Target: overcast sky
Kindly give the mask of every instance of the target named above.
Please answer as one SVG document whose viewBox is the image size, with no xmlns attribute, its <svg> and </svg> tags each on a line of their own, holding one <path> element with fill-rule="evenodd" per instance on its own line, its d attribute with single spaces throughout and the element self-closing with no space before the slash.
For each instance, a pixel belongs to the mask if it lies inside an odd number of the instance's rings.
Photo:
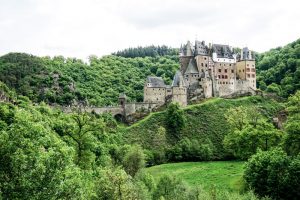
<svg viewBox="0 0 300 200">
<path fill-rule="evenodd" d="M 152 45 L 165 45 L 177 47 L 188 40 L 194 41 L 196 39 L 208 42 L 226 44 L 239 47 L 247 46 L 256 51 L 262 52 L 274 47 L 281 46 L 300 38 L 300 0 L 163 0 L 0 0 L 0 56 L 9 52 L 25 52 L 40 56 L 51 55 L 62 55 L 68 57 L 77 57 L 85 59 L 90 55 L 102 56 L 129 47 Z"/>
</svg>

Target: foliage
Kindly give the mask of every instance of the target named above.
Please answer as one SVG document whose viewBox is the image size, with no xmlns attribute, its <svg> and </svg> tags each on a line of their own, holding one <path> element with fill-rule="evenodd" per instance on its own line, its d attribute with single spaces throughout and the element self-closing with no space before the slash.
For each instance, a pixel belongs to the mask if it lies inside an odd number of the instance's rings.
<svg viewBox="0 0 300 200">
<path fill-rule="evenodd" d="M 155 46 L 151 45 L 153 46 L 142 47 L 132 48 L 125 49 L 116 53 L 113 53 L 113 55 L 120 56 L 128 58 L 143 57 L 153 57 L 170 55 L 171 56 L 177 56 L 179 52 L 178 53 L 178 49 L 171 48 L 164 45 L 160 46 Z"/>
<path fill-rule="evenodd" d="M 300 87 L 300 39 L 299 39 L 283 47 L 279 47 L 258 55 L 257 58 L 257 81 L 260 89 L 268 91 L 287 98 L 290 94 L 294 94 Z"/>
<path fill-rule="evenodd" d="M 123 165 L 126 172 L 133 177 L 134 177 L 139 170 L 145 166 L 144 154 L 142 148 L 139 146 L 132 146 L 129 151 L 125 154 L 123 161 Z"/>
<path fill-rule="evenodd" d="M 22 53 L 10 53 L 0 57 L 0 81 L 4 82 L 10 89 L 14 89 L 19 94 L 29 97 L 32 101 L 37 102 L 43 101 L 53 105 L 54 103 L 63 105 L 78 104 L 103 106 L 117 104 L 119 93 L 126 93 L 130 101 L 142 101 L 144 81 L 148 75 L 154 75 L 162 77 L 169 85 L 178 67 L 178 57 L 169 55 L 153 57 L 137 58 L 127 58 L 115 56 L 107 56 L 100 58 L 94 56 L 90 56 L 88 64 L 79 59 L 71 58 L 65 58 L 61 56 L 51 57 L 38 57 Z"/>
<path fill-rule="evenodd" d="M 182 109 L 186 120 L 186 124 L 181 131 L 178 139 L 173 137 L 172 133 L 166 131 L 166 143 L 165 154 L 170 149 L 176 150 L 173 147 L 178 146 L 178 142 L 187 137 L 190 141 L 197 141 L 201 144 L 211 144 L 212 155 L 211 159 L 215 160 L 232 158 L 232 154 L 225 149 L 223 143 L 224 137 L 231 132 L 230 125 L 228 124 L 224 115 L 228 110 L 242 106 L 246 108 L 252 108 L 256 105 L 259 109 L 258 112 L 268 119 L 272 118 L 277 112 L 283 109 L 282 105 L 274 100 L 268 98 L 264 98 L 257 96 L 252 97 L 247 97 L 236 99 L 210 99 L 200 104 L 187 106 L 186 108 Z M 126 142 L 139 144 L 144 148 L 152 152 L 154 148 L 152 147 L 156 142 L 155 137 L 160 127 L 164 127 L 168 131 L 168 127 L 166 123 L 166 111 L 153 113 L 149 115 L 149 116 L 124 130 L 124 135 Z M 255 118 L 251 118 L 247 123 L 255 124 Z M 153 155 L 148 154 L 152 164 L 153 162 Z M 164 152 L 163 150 L 159 152 Z"/>
<path fill-rule="evenodd" d="M 107 168 L 109 169 L 99 169 L 97 173 L 98 173 L 96 183 L 96 187 L 97 195 L 98 199 L 107 199 L 111 200 L 116 199 L 135 199 L 137 195 L 137 194 L 134 188 L 134 184 L 130 176 L 126 174 L 127 173 L 123 170 L 119 168 L 115 169 Z"/>
<path fill-rule="evenodd" d="M 92 192 L 87 187 L 88 185 L 83 183 L 84 180 L 79 178 L 82 174 L 73 163 L 72 156 L 74 154 L 73 150 L 60 140 L 50 127 L 43 124 L 49 123 L 48 119 L 43 116 L 39 113 L 35 111 L 33 113 L 20 109 L 16 109 L 14 119 L 10 126 L 0 132 L 0 190 L 4 199 L 39 199 L 44 198 L 48 199 L 55 198 L 89 198 Z M 72 188 L 67 186 L 72 184 Z M 65 181 L 60 181 L 65 179 Z"/>
<path fill-rule="evenodd" d="M 245 180 L 254 191 L 256 193 L 261 196 L 267 196 L 271 197 L 275 199 L 297 199 L 300 197 L 299 190 L 300 181 L 299 177 L 300 167 L 300 157 L 291 158 L 282 150 L 278 148 L 272 150 L 263 152 L 264 151 L 260 151 L 256 154 L 250 158 L 246 165 L 244 176 Z"/>
<path fill-rule="evenodd" d="M 166 122 L 168 129 L 168 130 L 174 138 L 178 139 L 181 131 L 185 126 L 186 122 L 186 118 L 185 118 L 183 110 L 181 110 L 179 104 L 177 103 L 172 103 L 170 104 L 169 104 L 166 110 Z"/>
<path fill-rule="evenodd" d="M 298 155 L 300 152 L 300 91 L 297 91 L 295 95 L 289 97 L 287 104 L 288 118 L 287 122 L 285 124 L 285 129 L 287 133 L 284 143 L 285 149 L 289 155 Z"/>
<path fill-rule="evenodd" d="M 212 159 L 214 147 L 211 141 L 202 142 L 195 139 L 191 140 L 187 139 L 189 138 L 185 138 L 181 140 L 177 143 L 177 144 L 168 150 L 167 154 L 168 160 L 173 161 L 208 161 Z"/>
<path fill-rule="evenodd" d="M 256 107 L 250 107 L 246 108 L 242 106 L 230 109 L 229 109 L 225 116 L 227 120 L 231 127 L 231 132 L 225 136 L 224 141 L 224 146 L 227 151 L 231 153 L 236 157 L 240 159 L 246 159 L 255 154 L 258 149 L 267 150 L 271 147 L 276 146 L 281 143 L 284 134 L 280 131 L 276 129 L 273 125 L 266 120 L 264 116 L 260 113 Z"/>
</svg>

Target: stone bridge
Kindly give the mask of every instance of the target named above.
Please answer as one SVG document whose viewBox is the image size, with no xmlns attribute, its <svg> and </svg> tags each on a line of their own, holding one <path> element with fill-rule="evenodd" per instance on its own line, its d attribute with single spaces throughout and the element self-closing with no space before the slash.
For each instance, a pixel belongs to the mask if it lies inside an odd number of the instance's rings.
<svg viewBox="0 0 300 200">
<path fill-rule="evenodd" d="M 64 107 L 60 107 L 61 110 L 66 113 L 70 113 L 79 108 L 87 112 L 93 112 L 99 114 L 109 113 L 117 119 L 126 120 L 132 115 L 138 112 L 150 112 L 162 105 L 155 103 L 151 103 L 137 102 L 135 103 L 125 103 L 118 106 L 98 107 L 90 107 L 92 106 L 86 107 L 78 107 L 74 106 Z"/>
</svg>

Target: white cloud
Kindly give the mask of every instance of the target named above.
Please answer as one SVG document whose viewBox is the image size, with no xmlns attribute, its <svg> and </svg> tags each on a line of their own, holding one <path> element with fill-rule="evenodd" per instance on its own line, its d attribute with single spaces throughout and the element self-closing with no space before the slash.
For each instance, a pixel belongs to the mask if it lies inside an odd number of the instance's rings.
<svg viewBox="0 0 300 200">
<path fill-rule="evenodd" d="M 126 48 L 141 45 L 160 45 L 165 44 L 174 47 L 178 47 L 188 39 L 194 40 L 196 36 L 200 40 L 217 43 L 223 43 L 241 47 L 247 45 L 252 49 L 262 51 L 285 44 L 299 38 L 300 28 L 298 21 L 300 19 L 299 4 L 297 0 L 267 0 L 263 1 L 255 0 L 216 0 L 212 1 L 194 0 L 115 0 L 106 1 L 96 0 L 0 0 L 0 55 L 10 52 L 18 51 L 30 53 L 37 55 L 61 55 L 73 57 L 79 57 L 84 59 L 93 54 L 100 56 Z"/>
</svg>

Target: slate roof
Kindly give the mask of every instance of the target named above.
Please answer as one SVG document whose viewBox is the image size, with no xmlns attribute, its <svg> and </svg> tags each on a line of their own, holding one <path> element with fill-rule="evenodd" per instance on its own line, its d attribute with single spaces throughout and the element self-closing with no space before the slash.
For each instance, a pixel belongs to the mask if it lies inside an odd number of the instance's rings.
<svg viewBox="0 0 300 200">
<path fill-rule="evenodd" d="M 149 87 L 166 87 L 166 86 L 162 78 L 160 77 L 156 77 L 148 76 L 147 79 L 147 83 L 149 83 L 152 85 Z"/>
<path fill-rule="evenodd" d="M 196 63 L 197 62 L 193 59 L 190 59 L 188 66 L 184 74 L 188 74 L 199 73 Z"/>
<path fill-rule="evenodd" d="M 172 87 L 184 86 L 185 88 L 186 84 L 185 81 L 180 71 L 177 71 L 175 75 L 172 83 Z"/>
<path fill-rule="evenodd" d="M 187 44 L 183 45 L 180 49 L 180 52 L 183 54 L 181 55 L 188 56 L 193 56 L 194 52 L 191 45 L 190 41 L 188 41 Z"/>
<path fill-rule="evenodd" d="M 217 53 L 217 57 L 220 58 L 226 58 L 233 59 L 233 53 L 231 51 L 229 46 L 228 45 L 214 44 L 213 43 L 212 48 L 213 52 Z"/>
</svg>

